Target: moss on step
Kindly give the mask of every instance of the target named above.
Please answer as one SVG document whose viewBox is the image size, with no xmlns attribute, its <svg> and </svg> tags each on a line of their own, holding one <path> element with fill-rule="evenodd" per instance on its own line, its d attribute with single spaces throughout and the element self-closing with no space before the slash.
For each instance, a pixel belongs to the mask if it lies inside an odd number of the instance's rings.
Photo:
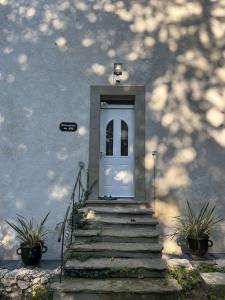
<svg viewBox="0 0 225 300">
<path fill-rule="evenodd" d="M 219 298 L 215 295 L 213 291 L 212 292 L 207 289 L 200 276 L 200 272 L 202 273 L 207 272 L 205 273 L 216 272 L 225 272 L 225 267 L 220 267 L 215 264 L 209 263 L 201 263 L 194 269 L 185 269 L 185 267 L 178 267 L 172 268 L 167 271 L 167 277 L 176 279 L 182 287 L 183 291 L 179 293 L 179 296 L 173 300 L 192 300 L 197 299 L 206 300 L 225 300 L 225 296 Z"/>
<path fill-rule="evenodd" d="M 103 229 L 102 225 L 99 225 L 98 229 L 97 230 L 97 236 L 100 237 L 102 236 Z"/>
<path fill-rule="evenodd" d="M 73 270 L 69 272 L 69 273 L 75 277 L 80 278 L 88 278 L 103 279 L 109 277 L 109 275 L 115 274 L 118 270 L 113 269 L 109 268 L 111 269 L 102 270 L 98 271 L 100 270 Z"/>
<path fill-rule="evenodd" d="M 201 263 L 197 266 L 196 270 L 201 273 L 203 273 L 218 272 L 225 273 L 225 267 L 219 267 L 215 262 L 214 264 L 210 263 Z"/>
<path fill-rule="evenodd" d="M 67 253 L 67 254 L 64 259 L 64 261 L 71 259 L 76 259 L 82 262 L 87 260 L 93 257 L 92 255 L 84 252 L 73 252 L 72 250 L 68 250 Z"/>
<path fill-rule="evenodd" d="M 115 268 L 107 268 L 99 270 L 93 269 L 84 270 L 86 269 L 80 270 L 73 269 L 71 270 L 67 270 L 66 272 L 74 277 L 81 278 L 89 278 L 100 279 L 104 279 L 112 277 L 134 278 L 135 277 L 140 279 L 146 277 L 146 270 L 142 268 L 133 269 L 127 268 L 119 268 L 121 269 Z M 157 277 L 164 277 L 164 273 L 163 271 L 161 272 L 157 272 Z M 151 273 L 151 271 L 148 272 Z"/>
<path fill-rule="evenodd" d="M 4 286 L 1 280 L 0 281 L 0 289 L 4 288 Z"/>
<path fill-rule="evenodd" d="M 99 242 L 102 242 L 102 238 L 100 237 L 90 237 L 88 238 L 87 236 L 87 238 L 80 240 L 76 241 L 78 240 L 75 240 L 75 244 L 78 245 L 87 244 Z"/>
<path fill-rule="evenodd" d="M 180 285 L 181 285 L 184 292 L 188 292 L 197 287 L 198 287 L 202 280 L 201 279 L 199 272 L 196 270 L 188 270 L 184 267 L 175 267 L 177 268 L 172 268 L 168 270 L 166 274 L 167 276 L 167 277 L 176 279 Z"/>
</svg>

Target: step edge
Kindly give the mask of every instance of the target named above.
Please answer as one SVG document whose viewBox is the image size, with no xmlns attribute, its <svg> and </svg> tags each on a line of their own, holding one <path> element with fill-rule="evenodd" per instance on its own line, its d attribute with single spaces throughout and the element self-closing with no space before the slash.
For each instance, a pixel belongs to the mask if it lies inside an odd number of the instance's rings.
<svg viewBox="0 0 225 300">
<path fill-rule="evenodd" d="M 123 269 L 129 270 L 133 270 L 140 269 L 147 270 L 164 271 L 168 268 L 167 267 L 166 263 L 159 259 L 151 259 L 152 263 L 154 261 L 158 262 L 153 265 L 154 266 L 148 265 L 145 261 L 146 265 L 139 265 L 135 265 L 135 259 L 128 259 L 126 258 L 122 259 L 118 259 L 121 261 L 117 261 L 118 265 L 112 265 L 110 266 L 111 261 L 109 261 L 109 259 L 105 259 L 98 258 L 94 259 L 93 257 L 91 262 L 88 258 L 85 262 L 79 261 L 80 260 L 73 258 L 75 259 L 70 259 L 66 261 L 65 265 L 65 269 L 70 270 L 75 270 L 79 269 L 86 270 L 97 270 L 112 269 L 125 270 Z M 133 265 L 129 266 L 122 265 L 122 260 L 130 262 L 133 260 Z M 93 260 L 94 261 L 98 261 L 96 260 L 101 260 L 99 266 L 91 266 Z M 101 262 L 106 261 L 108 260 L 109 264 L 104 266 L 101 266 Z M 91 265 L 84 265 L 88 263 Z M 79 266 L 75 264 L 79 263 Z"/>
<path fill-rule="evenodd" d="M 125 221 L 127 220 L 123 220 L 123 218 L 115 218 L 115 220 L 110 220 L 110 218 L 110 217 L 108 218 L 109 220 L 105 219 L 106 220 L 96 219 L 86 219 L 87 221 L 94 222 L 104 222 L 109 223 L 114 221 L 118 222 L 116 221 L 131 222 L 131 224 L 134 224 L 143 222 L 144 224 L 151 223 L 149 224 L 154 223 L 158 223 L 158 220 L 157 219 L 152 217 L 146 220 L 142 221 L 141 220 L 139 221 L 132 222 L 129 220 Z"/>
<path fill-rule="evenodd" d="M 152 216 L 153 214 L 153 212 L 152 211 L 146 212 L 148 211 L 143 212 L 145 211 L 134 212 L 120 211 L 100 211 L 92 209 L 89 211 L 93 211 L 95 213 L 100 215 L 100 214 L 104 215 L 109 214 L 114 215 L 118 214 L 116 215 L 131 215 Z M 85 212 L 89 209 L 85 209 L 81 208 L 83 209 L 79 209 L 79 212 Z"/>
<path fill-rule="evenodd" d="M 123 294 L 130 293 L 130 290 L 126 289 L 120 290 L 120 291 L 116 288 L 103 289 L 99 288 L 95 289 L 88 287 L 88 283 L 93 282 L 110 282 L 110 283 L 118 281 L 120 282 L 123 281 L 126 283 L 126 278 L 104 279 L 82 279 L 84 288 L 78 289 L 75 285 L 77 281 L 81 281 L 81 279 L 75 279 L 73 278 L 68 280 L 61 283 L 55 282 L 51 284 L 51 288 L 55 291 L 59 292 L 72 293 L 77 293 L 110 294 L 108 293 L 117 294 L 121 293 Z M 169 279 L 161 278 L 160 281 L 163 289 L 159 290 L 157 286 L 144 289 L 140 289 L 132 290 L 132 294 L 138 294 L 136 295 L 145 294 L 155 294 L 164 295 L 165 293 L 170 294 L 181 292 L 182 288 L 175 279 Z M 137 279 L 139 278 L 129 278 L 129 282 L 134 282 L 138 285 L 139 282 L 144 284 L 145 280 L 147 285 L 151 281 L 156 285 L 157 282 L 159 282 L 159 279 L 153 278 Z M 62 287 L 69 283 L 72 285 L 69 287 Z"/>
<path fill-rule="evenodd" d="M 118 198 L 113 200 L 107 199 L 90 199 L 86 200 L 85 204 L 86 203 L 95 202 L 99 202 L 116 203 L 120 202 L 129 203 L 133 203 L 138 204 L 142 203 L 149 204 L 150 202 L 146 200 L 136 200 L 132 198 Z"/>
<path fill-rule="evenodd" d="M 96 232 L 97 233 L 85 232 L 78 232 L 74 231 L 73 234 L 76 237 L 113 237 L 118 238 L 118 237 L 139 238 L 145 238 L 158 237 L 160 235 L 159 232 L 154 232 L 150 234 L 139 234 L 137 233 L 132 235 L 132 234 L 127 233 L 119 235 L 115 233 L 116 234 L 110 233 L 105 233 L 103 231 L 100 235 Z M 84 229 L 83 231 L 85 231 Z"/>
<path fill-rule="evenodd" d="M 116 248 L 103 248 L 105 247 L 100 248 L 88 248 L 84 246 L 86 244 L 72 244 L 68 249 L 68 250 L 76 252 L 84 251 L 87 252 L 102 252 L 111 251 L 124 252 L 133 253 L 131 252 L 138 253 L 151 253 L 160 252 L 163 250 L 163 246 L 156 246 L 157 243 L 154 244 L 155 247 L 150 248 L 146 249 L 132 249 L 132 248 L 128 250 L 129 249 L 125 248 L 123 250 L 122 246 L 120 249 Z M 93 243 L 94 244 L 93 242 L 92 247 L 93 247 Z M 151 244 L 150 242 L 149 244 Z"/>
</svg>

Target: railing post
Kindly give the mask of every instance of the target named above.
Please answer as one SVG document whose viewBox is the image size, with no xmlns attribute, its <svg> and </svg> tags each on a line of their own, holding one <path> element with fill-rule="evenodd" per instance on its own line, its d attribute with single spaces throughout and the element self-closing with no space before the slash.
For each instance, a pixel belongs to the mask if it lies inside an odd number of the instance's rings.
<svg viewBox="0 0 225 300">
<path fill-rule="evenodd" d="M 78 199 L 80 202 L 80 191 L 81 185 L 80 187 L 81 175 L 81 171 L 79 175 L 78 186 Z"/>
<path fill-rule="evenodd" d="M 155 205 L 156 195 L 156 187 L 155 183 L 156 177 L 156 163 L 157 151 L 153 151 L 152 153 L 153 159 L 153 210 L 155 215 L 156 209 Z"/>
<path fill-rule="evenodd" d="M 64 256 L 64 229 L 63 232 L 62 236 L 61 251 L 61 259 L 60 274 L 60 284 L 62 281 L 62 277 L 63 269 L 64 259 L 63 254 Z"/>
<path fill-rule="evenodd" d="M 74 198 L 74 193 L 73 191 L 72 198 L 73 196 L 72 203 L 72 210 L 71 221 L 71 225 L 70 240 L 70 244 L 72 244 L 72 235 L 73 231 L 74 221 L 73 215 L 75 203 Z"/>
</svg>

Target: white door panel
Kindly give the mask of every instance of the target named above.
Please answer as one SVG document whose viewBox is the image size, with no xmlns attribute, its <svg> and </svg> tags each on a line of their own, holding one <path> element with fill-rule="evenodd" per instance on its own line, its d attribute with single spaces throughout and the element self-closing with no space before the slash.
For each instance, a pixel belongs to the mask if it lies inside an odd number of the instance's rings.
<svg viewBox="0 0 225 300">
<path fill-rule="evenodd" d="M 104 109 L 101 109 L 100 144 L 100 180 L 99 184 L 100 196 L 127 197 L 134 197 L 134 155 L 133 151 L 134 139 L 134 112 L 132 108 L 127 108 L 123 109 L 117 108 L 108 108 Z"/>
</svg>

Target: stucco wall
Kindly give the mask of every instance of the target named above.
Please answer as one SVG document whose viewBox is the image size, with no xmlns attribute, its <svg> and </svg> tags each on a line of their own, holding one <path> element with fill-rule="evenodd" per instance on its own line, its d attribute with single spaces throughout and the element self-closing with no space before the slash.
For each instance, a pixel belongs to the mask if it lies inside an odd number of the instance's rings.
<svg viewBox="0 0 225 300">
<path fill-rule="evenodd" d="M 45 258 L 58 258 L 57 234 L 55 230 L 56 224 L 62 220 L 68 201 L 77 167 L 77 163 L 81 160 L 88 164 L 89 120 L 90 85 L 112 84 L 112 66 L 115 61 L 123 61 L 125 70 L 123 76 L 122 84 L 146 85 L 146 179 L 149 190 L 148 198 L 151 199 L 152 158 L 151 151 L 158 150 L 157 183 L 157 213 L 162 224 L 166 225 L 162 231 L 171 226 L 172 216 L 181 212 L 187 198 L 198 208 L 207 199 L 217 204 L 217 211 L 223 216 L 225 209 L 224 205 L 225 185 L 225 140 L 224 117 L 225 102 L 224 41 L 225 25 L 223 21 L 225 1 L 187 1 L 183 0 L 157 1 L 108 1 L 92 0 L 74 1 L 0 0 L 1 41 L 0 64 L 0 193 L 0 258 L 6 259 L 17 258 L 15 251 L 17 243 L 13 233 L 3 220 L 15 217 L 16 213 L 38 220 L 49 211 L 52 211 L 47 224 L 51 231 L 48 242 L 49 250 Z M 61 133 L 57 127 L 61 121 L 76 121 L 80 127 L 77 133 Z M 213 252 L 225 252 L 224 226 L 223 222 L 217 235 Z M 169 251 L 176 251 L 175 243 L 168 241 L 164 248 Z"/>
</svg>

